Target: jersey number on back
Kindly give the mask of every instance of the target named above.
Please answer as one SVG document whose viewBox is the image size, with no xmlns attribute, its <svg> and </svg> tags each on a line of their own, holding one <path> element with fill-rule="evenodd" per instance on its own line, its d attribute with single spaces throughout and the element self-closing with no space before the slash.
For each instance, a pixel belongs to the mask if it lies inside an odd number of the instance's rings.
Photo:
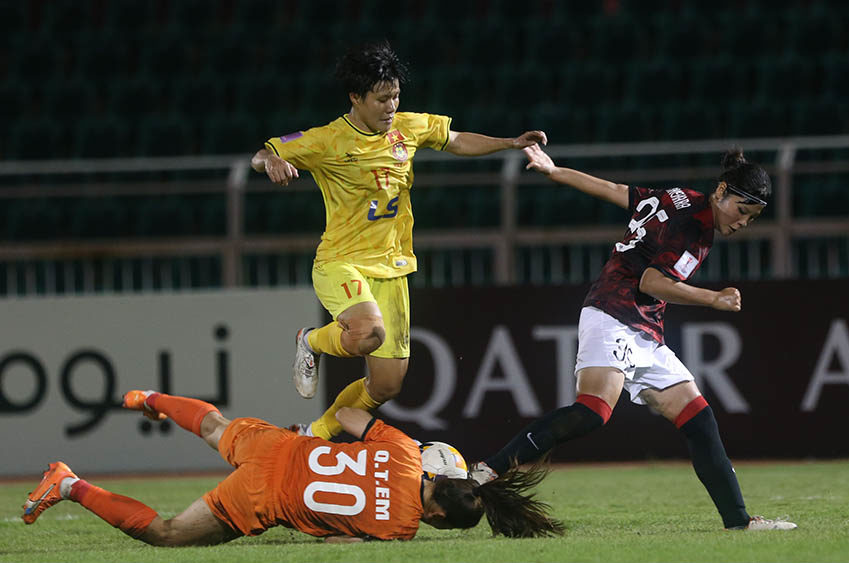
<svg viewBox="0 0 849 563">
<path fill-rule="evenodd" d="M 615 244 L 615 249 L 620 252 L 625 252 L 633 248 L 645 237 L 646 233 L 644 225 L 653 218 L 657 218 L 659 222 L 663 223 L 668 220 L 668 216 L 665 210 L 658 211 L 659 203 L 659 199 L 655 197 L 650 197 L 639 202 L 636 207 L 636 210 L 639 214 L 646 206 L 650 207 L 646 215 L 639 219 L 631 219 L 628 226 L 631 233 L 637 235 L 626 244 L 621 242 Z"/>
<path fill-rule="evenodd" d="M 313 481 L 304 489 L 303 498 L 306 506 L 313 511 L 350 516 L 358 514 L 366 507 L 366 495 L 360 487 L 355 485 L 326 481 Z M 311 451 L 308 458 L 309 469 L 316 474 L 326 476 L 338 475 L 348 469 L 361 477 L 366 475 L 367 450 L 360 450 L 355 460 L 343 452 L 338 452 L 335 457 L 336 461 L 335 465 L 323 465 L 319 460 L 320 456 L 331 453 L 331 448 L 327 446 L 318 446 Z M 332 493 L 351 497 L 352 504 L 335 504 L 317 501 L 315 497 L 317 493 Z"/>
</svg>

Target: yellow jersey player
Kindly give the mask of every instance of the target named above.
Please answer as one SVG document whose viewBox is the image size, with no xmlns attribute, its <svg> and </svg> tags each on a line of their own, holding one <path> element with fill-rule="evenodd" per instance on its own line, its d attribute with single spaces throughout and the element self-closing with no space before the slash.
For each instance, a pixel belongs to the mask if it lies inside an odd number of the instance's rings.
<svg viewBox="0 0 849 563">
<path fill-rule="evenodd" d="M 408 367 L 410 323 L 407 275 L 417 270 L 412 245 L 413 218 L 409 194 L 413 179 L 412 162 L 418 149 L 429 148 L 466 156 L 484 155 L 507 149 L 520 149 L 547 141 L 543 131 L 528 131 L 515 138 L 497 138 L 452 130 L 450 117 L 420 113 L 398 112 L 400 87 L 406 80 L 406 69 L 386 41 L 351 49 L 340 61 L 335 72 L 352 102 L 350 111 L 327 125 L 269 139 L 252 159 L 252 167 L 283 187 L 299 175 L 298 169 L 309 170 L 321 191 L 326 209 L 326 226 L 316 253 L 312 275 L 315 293 L 334 321 L 318 329 L 301 329 L 296 336 L 296 352 L 292 375 L 299 394 L 308 398 L 316 394 L 319 355 L 325 353 L 340 357 L 366 356 L 368 376 L 345 387 L 321 418 L 299 429 L 304 433 L 328 439 L 342 432 L 334 413 L 347 406 L 371 411 L 398 394 Z"/>
</svg>

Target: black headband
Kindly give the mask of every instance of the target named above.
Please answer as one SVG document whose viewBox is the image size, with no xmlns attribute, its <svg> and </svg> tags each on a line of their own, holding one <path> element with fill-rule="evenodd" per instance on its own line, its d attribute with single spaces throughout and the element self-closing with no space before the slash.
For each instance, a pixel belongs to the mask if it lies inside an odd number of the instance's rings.
<svg viewBox="0 0 849 563">
<path fill-rule="evenodd" d="M 758 204 L 766 206 L 767 202 L 764 200 L 732 185 L 726 181 L 725 183 L 728 190 L 746 199 L 741 203 L 748 204 Z"/>
</svg>

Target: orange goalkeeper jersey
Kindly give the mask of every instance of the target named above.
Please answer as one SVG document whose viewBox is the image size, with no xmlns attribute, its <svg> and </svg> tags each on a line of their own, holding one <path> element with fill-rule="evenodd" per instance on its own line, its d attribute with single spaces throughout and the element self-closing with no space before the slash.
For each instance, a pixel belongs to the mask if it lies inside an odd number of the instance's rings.
<svg viewBox="0 0 849 563">
<path fill-rule="evenodd" d="M 274 484 L 282 496 L 278 516 L 279 523 L 316 536 L 343 534 L 356 537 L 368 536 L 380 539 L 412 539 L 416 534 L 423 511 L 421 496 L 422 467 L 419 449 L 416 443 L 399 430 L 376 419 L 363 441 L 346 444 L 328 442 L 321 439 L 299 439 L 289 442 L 290 452 L 279 452 L 288 458 L 286 467 L 282 468 Z"/>
</svg>

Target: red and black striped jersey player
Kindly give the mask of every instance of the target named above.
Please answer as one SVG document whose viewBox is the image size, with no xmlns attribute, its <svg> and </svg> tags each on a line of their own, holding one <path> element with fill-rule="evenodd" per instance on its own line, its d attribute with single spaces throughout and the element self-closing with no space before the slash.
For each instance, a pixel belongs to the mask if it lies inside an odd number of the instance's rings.
<svg viewBox="0 0 849 563">
<path fill-rule="evenodd" d="M 739 312 L 742 304 L 740 291 L 732 286 L 717 292 L 686 283 L 709 253 L 716 231 L 726 237 L 745 227 L 761 214 L 771 193 L 771 179 L 759 165 L 747 161 L 738 147 L 727 152 L 722 161 L 723 170 L 710 196 L 688 189 L 649 189 L 610 182 L 569 168 L 558 167 L 538 145 L 524 149 L 529 160 L 527 167 L 560 183 L 628 210 L 632 214 L 624 238 L 616 243 L 611 255 L 583 302 L 578 329 L 578 350 L 576 362 L 577 398 L 574 404 L 551 411 L 522 430 L 498 453 L 472 467 L 472 476 L 481 483 L 509 468 L 512 459 L 522 464 L 540 457 L 557 445 L 579 437 L 605 425 L 624 388 L 634 403 L 648 405 L 683 431 L 695 471 L 714 502 L 727 529 L 794 529 L 797 525 L 781 520 L 770 520 L 748 515 L 735 473 L 723 446 L 713 411 L 700 392 L 691 373 L 664 343 L 664 313 L 667 303 L 705 306 L 724 311 Z"/>
</svg>

